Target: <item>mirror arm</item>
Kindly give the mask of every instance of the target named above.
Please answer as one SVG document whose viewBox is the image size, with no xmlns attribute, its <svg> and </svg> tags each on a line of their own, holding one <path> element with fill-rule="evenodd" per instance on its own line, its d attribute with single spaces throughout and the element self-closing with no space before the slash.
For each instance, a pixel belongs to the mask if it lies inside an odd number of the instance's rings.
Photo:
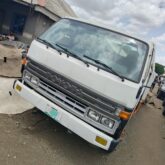
<svg viewBox="0 0 165 165">
<path fill-rule="evenodd" d="M 143 88 L 147 88 L 150 89 L 152 87 L 142 85 L 139 89 L 136 96 L 136 99 L 138 99 L 141 93 Z"/>
</svg>

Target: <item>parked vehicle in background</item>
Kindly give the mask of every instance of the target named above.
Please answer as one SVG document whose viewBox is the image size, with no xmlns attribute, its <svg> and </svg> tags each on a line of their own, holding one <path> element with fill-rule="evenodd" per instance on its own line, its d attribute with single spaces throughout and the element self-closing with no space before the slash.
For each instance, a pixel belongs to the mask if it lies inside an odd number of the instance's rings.
<svg viewBox="0 0 165 165">
<path fill-rule="evenodd" d="M 131 117 L 145 99 L 155 77 L 154 71 L 155 65 L 155 51 L 154 44 L 116 30 L 79 19 L 65 18 L 55 24 L 41 36 L 32 42 L 27 57 L 26 65 L 23 72 L 23 76 L 21 80 L 17 80 L 14 84 L 14 88 L 18 94 L 34 105 L 46 114 L 61 124 L 87 141 L 105 150 L 112 151 L 119 142 L 123 130 Z"/>
<path fill-rule="evenodd" d="M 157 93 L 157 97 L 161 100 L 164 101 L 165 99 L 165 77 L 161 76 L 159 78 L 159 88 Z"/>
</svg>

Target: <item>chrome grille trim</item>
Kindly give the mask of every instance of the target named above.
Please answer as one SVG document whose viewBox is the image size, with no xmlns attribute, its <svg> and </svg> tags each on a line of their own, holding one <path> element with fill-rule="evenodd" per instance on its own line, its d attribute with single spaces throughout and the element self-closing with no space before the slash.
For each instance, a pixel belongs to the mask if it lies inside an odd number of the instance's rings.
<svg viewBox="0 0 165 165">
<path fill-rule="evenodd" d="M 54 87 L 53 89 L 57 91 L 57 95 L 55 91 L 50 91 L 52 88 L 48 85 L 41 81 L 38 87 L 34 85 L 29 81 L 25 79 L 23 79 L 23 82 L 24 84 L 29 86 L 38 93 L 45 97 L 46 98 L 53 102 L 57 105 L 61 107 L 67 111 L 71 113 L 84 121 L 97 128 L 109 134 L 114 135 L 114 134 L 119 126 L 120 122 L 121 121 L 115 120 L 114 120 L 115 122 L 114 127 L 111 129 L 104 126 L 99 123 L 96 122 L 87 117 L 87 113 L 89 109 L 88 107 L 82 104 L 78 105 L 76 104 L 79 104 L 79 102 L 75 100 L 75 104 L 73 104 L 69 105 L 70 101 L 67 101 L 68 105 L 63 99 L 60 98 L 65 98 L 66 95 L 60 92 L 56 89 Z M 82 106 L 86 107 L 86 109 L 81 107 Z M 75 107 L 74 108 L 71 106 L 75 105 Z M 44 84 L 46 85 L 43 85 Z"/>
<path fill-rule="evenodd" d="M 52 87 L 41 81 L 39 85 L 39 87 L 47 93 L 51 95 L 58 100 L 63 103 L 64 103 L 74 109 L 77 110 L 83 114 L 87 111 L 87 106 L 82 104 L 83 103 L 81 103 L 66 95 L 62 93 L 56 89 Z"/>
<path fill-rule="evenodd" d="M 28 59 L 29 61 L 25 69 L 27 70 L 40 79 L 46 83 L 75 99 L 76 99 L 80 102 L 87 105 L 92 108 L 102 113 L 102 112 L 107 115 L 112 115 L 115 119 L 119 119 L 113 114 L 115 113 L 117 108 L 122 106 L 94 92 L 79 84 L 78 84 L 70 79 L 67 78 L 58 73 L 57 73 L 49 68 L 36 62 L 31 59 Z"/>
</svg>

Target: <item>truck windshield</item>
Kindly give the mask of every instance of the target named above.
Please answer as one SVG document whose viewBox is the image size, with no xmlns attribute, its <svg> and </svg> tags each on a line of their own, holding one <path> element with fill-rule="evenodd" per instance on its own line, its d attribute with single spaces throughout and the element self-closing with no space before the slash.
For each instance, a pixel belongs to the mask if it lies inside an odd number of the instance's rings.
<svg viewBox="0 0 165 165">
<path fill-rule="evenodd" d="M 111 68 L 117 73 L 123 77 L 130 80 L 135 82 L 139 82 L 142 72 L 148 49 L 148 45 L 143 42 L 135 39 L 116 32 L 111 31 L 100 27 L 81 22 L 70 19 L 62 19 L 54 25 L 39 38 L 45 40 L 54 46 L 61 45 L 67 49 L 80 57 L 85 60 L 91 63 L 95 63 L 95 61 L 99 61 L 103 63 Z M 88 56 L 90 58 L 84 58 Z M 95 60 L 89 60 L 93 58 Z M 95 65 L 99 65 L 97 62 Z"/>
</svg>

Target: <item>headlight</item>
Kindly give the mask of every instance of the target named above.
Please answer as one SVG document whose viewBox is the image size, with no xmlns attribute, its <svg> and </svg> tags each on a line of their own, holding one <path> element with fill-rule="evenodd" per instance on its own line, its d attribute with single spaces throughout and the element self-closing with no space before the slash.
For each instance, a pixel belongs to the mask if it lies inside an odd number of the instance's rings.
<svg viewBox="0 0 165 165">
<path fill-rule="evenodd" d="M 112 129 L 113 128 L 115 124 L 115 120 L 111 119 L 107 117 L 106 117 L 100 113 L 96 111 L 92 110 L 89 110 L 87 114 L 87 117 L 104 126 L 105 127 Z"/>
<path fill-rule="evenodd" d="M 27 72 L 24 72 L 24 79 L 26 79 L 30 81 L 31 77 L 31 74 Z"/>
<path fill-rule="evenodd" d="M 101 121 L 101 125 L 102 124 L 110 128 L 113 128 L 115 122 L 112 120 L 108 118 L 104 117 L 102 117 Z"/>
<path fill-rule="evenodd" d="M 121 108 L 117 108 L 115 112 L 115 115 L 118 116 L 119 116 L 119 115 L 122 110 Z"/>
<path fill-rule="evenodd" d="M 99 121 L 100 117 L 100 113 L 99 115 L 97 112 L 90 110 L 88 113 L 88 117 L 96 121 Z"/>
<path fill-rule="evenodd" d="M 31 83 L 35 85 L 38 85 L 39 83 L 39 79 L 33 76 L 31 78 Z"/>
<path fill-rule="evenodd" d="M 39 83 L 39 79 L 38 78 L 34 76 L 30 73 L 26 71 L 23 73 L 23 79 L 30 81 L 33 85 L 38 85 Z"/>
</svg>

